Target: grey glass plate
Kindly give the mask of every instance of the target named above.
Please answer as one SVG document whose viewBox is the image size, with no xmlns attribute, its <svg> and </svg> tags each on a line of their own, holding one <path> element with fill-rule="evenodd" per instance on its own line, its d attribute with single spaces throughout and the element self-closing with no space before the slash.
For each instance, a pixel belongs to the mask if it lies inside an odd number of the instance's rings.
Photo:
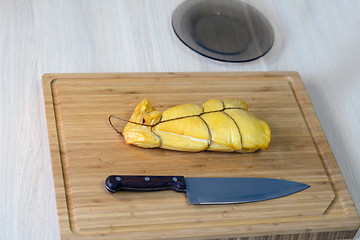
<svg viewBox="0 0 360 240">
<path fill-rule="evenodd" d="M 187 46 L 200 54 L 213 59 L 230 62 L 243 62 L 255 60 L 264 55 L 271 49 L 274 41 L 274 32 L 272 26 L 263 14 L 256 9 L 245 3 L 235 0 L 187 0 L 178 6 L 175 10 L 172 17 L 172 24 L 174 31 L 180 40 Z"/>
</svg>

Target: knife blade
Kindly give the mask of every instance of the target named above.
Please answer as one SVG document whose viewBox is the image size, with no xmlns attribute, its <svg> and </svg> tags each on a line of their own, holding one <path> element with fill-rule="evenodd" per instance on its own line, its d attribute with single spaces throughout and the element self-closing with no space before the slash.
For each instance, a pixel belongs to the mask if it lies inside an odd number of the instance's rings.
<svg viewBox="0 0 360 240">
<path fill-rule="evenodd" d="M 194 177 L 174 176 L 146 176 L 112 175 L 105 180 L 105 188 L 112 193 L 122 190 L 141 191 L 174 190 L 178 192 L 186 192 L 190 204 L 222 204 L 241 203 L 261 201 L 282 197 L 293 194 L 311 187 L 309 185 L 297 182 L 287 180 L 271 178 L 237 177 Z"/>
</svg>

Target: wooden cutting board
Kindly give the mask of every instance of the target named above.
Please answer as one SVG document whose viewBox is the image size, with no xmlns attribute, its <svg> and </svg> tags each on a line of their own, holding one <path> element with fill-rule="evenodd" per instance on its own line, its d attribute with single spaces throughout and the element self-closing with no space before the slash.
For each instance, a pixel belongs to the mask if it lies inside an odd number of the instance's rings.
<svg viewBox="0 0 360 240">
<path fill-rule="evenodd" d="M 299 75 L 294 72 L 234 72 L 230 73 L 151 73 L 95 74 L 47 74 L 43 76 L 43 85 L 60 227 L 62 239 L 205 239 L 259 236 L 284 236 L 341 238 L 352 238 L 360 224 L 360 220 L 335 160 Z M 108 117 L 113 114 L 127 120 L 139 102 L 146 97 L 159 111 L 183 103 L 201 104 L 209 99 L 221 99 L 234 96 L 245 100 L 249 106 L 249 110 L 267 121 L 272 131 L 272 139 L 268 150 L 248 154 L 207 152 L 191 153 L 157 149 L 144 149 L 126 144 L 121 136 L 112 129 L 108 122 Z M 189 205 L 185 194 L 171 191 L 147 192 L 120 192 L 112 195 L 103 187 L 106 177 L 113 174 L 132 175 L 182 175 L 188 177 L 261 177 L 278 178 L 301 182 L 312 186 L 308 189 L 282 198 L 252 203 L 221 205 Z M 117 121 L 117 127 L 121 128 L 125 122 Z"/>
</svg>

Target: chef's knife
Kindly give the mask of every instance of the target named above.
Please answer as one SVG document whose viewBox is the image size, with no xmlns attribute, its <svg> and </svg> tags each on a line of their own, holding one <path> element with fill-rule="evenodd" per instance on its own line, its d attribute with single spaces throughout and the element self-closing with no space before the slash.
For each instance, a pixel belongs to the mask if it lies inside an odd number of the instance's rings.
<svg viewBox="0 0 360 240">
<path fill-rule="evenodd" d="M 230 178 L 215 177 L 211 178 L 207 177 L 193 177 L 173 176 L 133 176 L 113 175 L 106 178 L 105 185 L 108 191 L 114 193 L 120 190 L 143 191 L 172 190 L 180 192 L 186 192 L 190 204 L 221 204 L 240 203 L 260 201 L 282 197 L 298 192 L 310 187 L 310 186 L 302 183 L 280 179 L 268 178 L 244 178 L 228 177 Z"/>
</svg>

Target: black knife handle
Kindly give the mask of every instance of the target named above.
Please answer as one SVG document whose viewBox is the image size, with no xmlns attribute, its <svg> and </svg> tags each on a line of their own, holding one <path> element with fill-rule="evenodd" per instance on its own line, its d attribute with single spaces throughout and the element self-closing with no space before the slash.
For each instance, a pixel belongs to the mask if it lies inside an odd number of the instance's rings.
<svg viewBox="0 0 360 240">
<path fill-rule="evenodd" d="M 186 187 L 185 180 L 183 176 L 140 176 L 118 175 L 112 175 L 106 178 L 105 185 L 106 189 L 111 192 L 114 193 L 120 190 L 143 191 L 150 191 L 167 190 L 171 189 L 177 191 L 182 192 L 186 191 Z"/>
</svg>

